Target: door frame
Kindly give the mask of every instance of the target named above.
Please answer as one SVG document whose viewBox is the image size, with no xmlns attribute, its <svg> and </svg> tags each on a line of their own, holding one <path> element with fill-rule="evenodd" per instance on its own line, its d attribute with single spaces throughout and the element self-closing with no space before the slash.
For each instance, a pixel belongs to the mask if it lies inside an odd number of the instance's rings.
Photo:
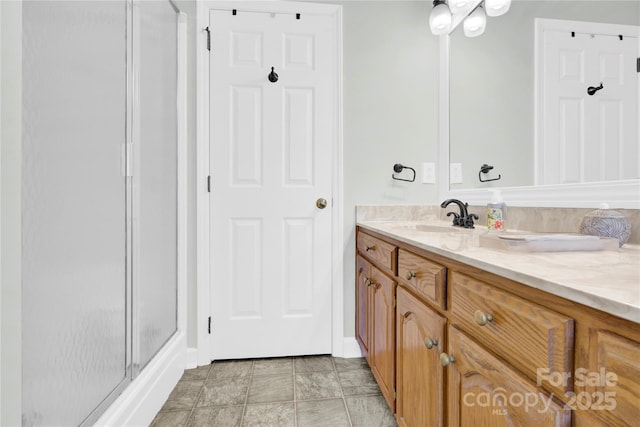
<svg viewBox="0 0 640 427">
<path fill-rule="evenodd" d="M 640 40 L 640 27 L 631 25 L 553 19 L 535 18 L 535 24 L 534 41 L 535 45 L 534 49 L 535 53 L 534 66 L 535 71 L 534 84 L 534 185 L 541 185 L 541 181 L 544 174 L 544 152 L 543 148 L 544 130 L 544 106 L 542 101 L 544 97 L 544 32 L 548 30 L 593 34 L 611 36 L 622 35 L 628 37 L 634 37 Z M 636 74 L 638 80 L 636 102 L 640 104 L 640 74 Z M 639 119 L 637 132 L 640 138 L 640 121 Z M 640 43 L 639 41 L 637 54 L 640 58 Z M 640 115 L 640 105 L 637 105 L 637 110 Z"/>
<path fill-rule="evenodd" d="M 335 45 L 336 73 L 335 98 L 336 104 L 334 137 L 332 143 L 332 256 L 331 290 L 332 308 L 332 355 L 337 357 L 344 355 L 343 266 L 343 125 L 342 121 L 343 95 L 342 6 L 312 3 L 287 1 L 227 1 L 207 0 L 196 2 L 196 62 L 197 70 L 196 85 L 197 89 L 196 102 L 196 155 L 197 159 L 196 172 L 197 257 L 196 280 L 196 353 L 197 365 L 202 366 L 211 363 L 210 336 L 208 330 L 208 319 L 211 315 L 210 292 L 210 222 L 209 194 L 206 187 L 210 169 L 209 160 L 209 55 L 207 49 L 207 34 L 205 30 L 209 25 L 209 13 L 210 9 L 227 10 L 240 9 L 244 11 L 323 15 L 331 17 L 335 25 L 336 47 Z"/>
</svg>

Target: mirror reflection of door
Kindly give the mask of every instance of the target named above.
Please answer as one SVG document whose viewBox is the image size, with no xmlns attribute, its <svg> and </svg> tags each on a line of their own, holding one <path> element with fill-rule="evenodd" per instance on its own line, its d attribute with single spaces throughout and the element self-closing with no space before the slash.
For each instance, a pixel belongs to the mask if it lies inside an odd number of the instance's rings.
<svg viewBox="0 0 640 427">
<path fill-rule="evenodd" d="M 536 184 L 566 184 L 570 183 L 633 179 L 639 178 L 640 153 L 638 139 L 638 74 L 636 61 L 638 57 L 638 30 L 634 27 L 609 24 L 546 20 L 540 20 L 538 36 L 540 84 L 537 92 L 539 108 L 536 179 Z"/>
</svg>

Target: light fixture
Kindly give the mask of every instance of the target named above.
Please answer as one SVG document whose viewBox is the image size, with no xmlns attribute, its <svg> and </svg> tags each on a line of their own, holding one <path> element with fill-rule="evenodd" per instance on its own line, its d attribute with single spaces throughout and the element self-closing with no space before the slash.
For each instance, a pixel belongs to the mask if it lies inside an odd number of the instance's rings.
<svg viewBox="0 0 640 427">
<path fill-rule="evenodd" d="M 468 7 L 471 2 L 471 0 L 449 0 L 449 7 L 451 11 L 451 13 L 455 15 L 456 14 L 462 12 L 464 12 Z"/>
<path fill-rule="evenodd" d="M 452 16 L 450 11 L 445 0 L 433 0 L 433 8 L 430 14 L 429 21 L 431 32 L 435 35 L 442 35 L 446 34 L 450 31 L 452 20 Z"/>
<path fill-rule="evenodd" d="M 486 14 L 484 9 L 480 4 L 470 15 L 466 17 L 463 24 L 464 32 L 465 36 L 470 37 L 475 37 L 480 35 L 484 33 L 486 26 Z"/>
<path fill-rule="evenodd" d="M 506 13 L 509 9 L 511 4 L 511 0 L 485 0 L 486 14 L 491 17 L 501 16 Z"/>
</svg>

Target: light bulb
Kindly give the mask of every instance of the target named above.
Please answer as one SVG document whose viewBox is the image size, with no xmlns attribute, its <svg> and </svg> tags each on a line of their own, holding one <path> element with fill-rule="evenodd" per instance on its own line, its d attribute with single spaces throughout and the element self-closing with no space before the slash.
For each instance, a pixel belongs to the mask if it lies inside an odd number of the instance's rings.
<svg viewBox="0 0 640 427">
<path fill-rule="evenodd" d="M 464 31 L 465 36 L 470 37 L 475 37 L 480 35 L 484 33 L 486 26 L 486 14 L 482 6 L 478 6 L 464 21 L 463 25 Z"/>
<path fill-rule="evenodd" d="M 500 16 L 506 13 L 509 9 L 511 4 L 511 0 L 485 0 L 486 15 L 493 17 Z"/>
<path fill-rule="evenodd" d="M 452 14 L 456 14 L 460 12 L 464 12 L 467 7 L 468 7 L 471 0 L 450 0 L 449 5 Z"/>
<path fill-rule="evenodd" d="M 447 34 L 450 30 L 452 18 L 451 13 L 446 3 L 442 0 L 434 0 L 434 6 L 430 14 L 429 21 L 431 32 L 435 35 L 440 35 Z"/>
</svg>

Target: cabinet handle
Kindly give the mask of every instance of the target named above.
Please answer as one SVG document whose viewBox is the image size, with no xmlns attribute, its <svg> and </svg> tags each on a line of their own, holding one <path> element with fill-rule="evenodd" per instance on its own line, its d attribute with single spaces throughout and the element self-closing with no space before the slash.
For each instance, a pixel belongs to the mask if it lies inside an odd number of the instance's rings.
<svg viewBox="0 0 640 427">
<path fill-rule="evenodd" d="M 371 280 L 367 277 L 365 277 L 364 282 L 366 285 L 370 286 L 371 282 Z"/>
<path fill-rule="evenodd" d="M 488 314 L 483 312 L 479 310 L 476 310 L 474 314 L 474 319 L 477 324 L 481 326 L 485 326 L 488 322 L 492 322 L 493 318 L 491 314 Z"/>
<path fill-rule="evenodd" d="M 409 280 L 410 280 L 415 277 L 416 277 L 416 274 L 410 271 L 407 271 L 406 275 L 406 279 Z"/>
<path fill-rule="evenodd" d="M 425 338 L 424 342 L 425 346 L 429 349 L 431 349 L 436 346 L 437 346 L 438 342 L 437 340 L 434 340 L 430 338 Z"/>
<path fill-rule="evenodd" d="M 365 247 L 365 251 L 368 252 L 375 249 L 375 245 L 371 245 L 373 246 L 367 246 Z"/>
<path fill-rule="evenodd" d="M 447 354 L 448 353 L 441 353 L 440 356 L 440 362 L 443 367 L 446 367 L 452 363 L 456 362 L 455 361 L 455 359 Z"/>
</svg>

